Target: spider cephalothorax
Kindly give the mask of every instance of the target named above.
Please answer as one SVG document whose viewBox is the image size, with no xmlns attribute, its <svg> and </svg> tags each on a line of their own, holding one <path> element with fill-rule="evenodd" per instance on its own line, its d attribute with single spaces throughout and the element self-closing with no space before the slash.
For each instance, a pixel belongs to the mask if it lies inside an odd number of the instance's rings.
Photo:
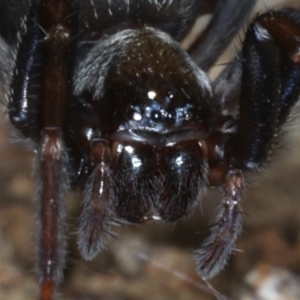
<svg viewBox="0 0 300 300">
<path fill-rule="evenodd" d="M 239 29 L 256 1 L 142 0 L 129 1 L 41 0 L 18 4 L 23 9 L 18 21 L 7 20 L 0 23 L 4 27 L 10 25 L 14 33 L 0 32 L 3 36 L 0 64 L 7 93 L 10 120 L 23 135 L 32 139 L 37 149 L 40 187 L 37 194 L 40 216 L 38 266 L 42 300 L 53 299 L 55 285 L 61 278 L 64 258 L 63 209 L 64 198 L 69 187 L 80 187 L 83 192 L 83 209 L 80 219 L 78 244 L 83 257 L 90 259 L 103 249 L 112 224 L 121 219 L 135 224 L 151 220 L 169 222 L 188 216 L 192 209 L 202 198 L 206 187 L 217 186 L 224 191 L 224 198 L 219 207 L 211 234 L 194 254 L 199 275 L 206 279 L 212 277 L 222 269 L 234 248 L 236 240 L 242 229 L 242 215 L 241 202 L 244 192 L 244 174 L 261 168 L 269 157 L 281 128 L 300 95 L 300 12 L 290 9 L 268 12 L 255 18 L 248 28 L 240 53 L 212 83 L 204 71 L 209 69 Z M 197 17 L 208 12 L 214 12 L 208 26 L 186 53 L 179 43 L 190 29 Z M 8 11 L 12 9 L 12 4 L 5 0 L 3 6 Z"/>
</svg>

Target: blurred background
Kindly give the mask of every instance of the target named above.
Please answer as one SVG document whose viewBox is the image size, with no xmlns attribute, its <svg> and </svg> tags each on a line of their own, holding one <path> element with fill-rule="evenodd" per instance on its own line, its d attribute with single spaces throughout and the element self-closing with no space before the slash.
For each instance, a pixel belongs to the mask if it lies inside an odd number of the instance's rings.
<svg viewBox="0 0 300 300">
<path fill-rule="evenodd" d="M 214 209 L 222 197 L 216 192 L 209 192 L 203 201 L 201 211 L 197 207 L 191 217 L 172 225 L 156 224 L 148 224 L 115 228 L 118 235 L 117 239 L 112 239 L 104 252 L 91 262 L 85 262 L 77 252 L 75 231 L 78 223 L 79 199 L 77 195 L 70 195 L 67 200 L 68 214 L 66 229 L 68 236 L 68 253 L 64 284 L 59 289 L 60 299 L 89 300 L 106 300 L 171 299 L 176 300 L 191 299 L 216 299 L 195 272 L 195 266 L 191 258 L 193 251 L 198 248 L 208 232 Z M 248 186 L 244 203 L 244 231 L 237 244 L 238 251 L 231 257 L 226 268 L 210 282 L 215 289 L 230 299 L 253 300 L 279 300 L 300 299 L 300 156 L 299 152 L 300 144 L 299 126 L 293 125 L 283 143 L 284 147 L 275 155 L 272 163 L 259 177 L 256 184 Z M 35 204 L 32 200 L 35 184 L 32 175 L 33 156 L 27 144 L 14 142 L 4 109 L 0 123 L 0 300 L 26 300 L 38 299 L 38 289 L 34 273 L 35 225 Z M 263 11 L 271 7 L 277 7 L 284 4 L 300 8 L 300 0 L 283 1 L 265 0 L 258 3 L 255 12 Z M 222 64 L 229 61 L 239 47 L 239 43 L 235 41 L 212 70 L 212 76 L 219 72 Z"/>
</svg>

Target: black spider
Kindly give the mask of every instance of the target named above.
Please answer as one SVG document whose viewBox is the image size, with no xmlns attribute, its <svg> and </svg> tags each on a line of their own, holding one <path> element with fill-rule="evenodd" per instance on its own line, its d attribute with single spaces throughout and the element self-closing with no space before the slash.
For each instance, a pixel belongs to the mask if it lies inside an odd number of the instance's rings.
<svg viewBox="0 0 300 300">
<path fill-rule="evenodd" d="M 234 248 L 236 240 L 242 229 L 242 215 L 241 202 L 244 192 L 244 173 L 259 170 L 268 160 L 279 134 L 300 94 L 300 12 L 287 8 L 257 16 L 248 28 L 241 51 L 212 84 L 204 71 L 210 68 L 243 24 L 256 1 L 218 0 L 214 1 L 184 0 L 43 0 L 32 2 L 5 0 L 0 3 L 0 26 L 1 39 L 0 60 L 2 86 L 7 95 L 7 106 L 11 122 L 25 137 L 31 138 L 37 148 L 39 180 L 37 195 L 40 217 L 38 263 L 38 274 L 41 286 L 41 300 L 53 299 L 56 285 L 61 281 L 64 262 L 64 198 L 68 188 L 79 187 L 83 190 L 83 207 L 78 233 L 78 245 L 83 257 L 89 260 L 103 249 L 112 224 L 123 220 L 132 223 L 141 223 L 149 220 L 171 222 L 188 215 L 199 202 L 206 187 L 217 186 L 224 190 L 224 198 L 218 209 L 211 234 L 194 254 L 198 275 L 207 280 L 221 271 Z M 179 44 L 199 16 L 210 11 L 214 12 L 207 27 L 186 53 Z"/>
</svg>

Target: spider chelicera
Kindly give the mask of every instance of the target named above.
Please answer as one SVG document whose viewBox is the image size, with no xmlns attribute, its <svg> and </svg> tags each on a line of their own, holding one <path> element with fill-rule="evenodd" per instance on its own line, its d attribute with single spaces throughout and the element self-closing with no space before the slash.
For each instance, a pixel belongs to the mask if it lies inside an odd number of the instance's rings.
<svg viewBox="0 0 300 300">
<path fill-rule="evenodd" d="M 121 222 L 139 223 L 150 221 L 173 222 L 188 215 L 199 202 L 206 187 L 220 187 L 225 196 L 217 211 L 210 235 L 194 254 L 198 274 L 205 279 L 213 278 L 224 266 L 242 229 L 242 214 L 241 201 L 244 194 L 245 174 L 257 171 L 267 162 L 278 139 L 279 134 L 300 94 L 300 12 L 287 8 L 257 16 L 247 29 L 241 51 L 212 84 L 206 73 L 244 23 L 256 1 L 245 0 L 211 1 L 187 0 L 89 0 L 44 0 L 27 2 L 5 0 L 1 4 L 1 15 L 5 12 L 8 16 L 1 23 L 1 79 L 5 90 L 10 121 L 23 136 L 32 140 L 36 148 L 38 160 L 37 167 L 39 186 L 36 197 L 39 203 L 38 256 L 37 262 L 42 300 L 53 299 L 56 285 L 62 280 L 65 253 L 64 228 L 64 197 L 70 188 L 80 187 L 83 192 L 83 206 L 78 232 L 78 245 L 83 257 L 89 260 L 104 248 L 112 223 Z M 179 43 L 189 31 L 197 17 L 212 11 L 212 18 L 207 27 L 185 53 Z M 15 9 L 19 14 L 19 18 L 10 19 L 8 14 Z"/>
</svg>

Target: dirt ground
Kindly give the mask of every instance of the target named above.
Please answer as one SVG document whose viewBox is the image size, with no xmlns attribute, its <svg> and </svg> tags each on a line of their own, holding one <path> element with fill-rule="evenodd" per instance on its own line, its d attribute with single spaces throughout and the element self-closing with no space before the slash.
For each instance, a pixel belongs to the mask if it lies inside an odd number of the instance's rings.
<svg viewBox="0 0 300 300">
<path fill-rule="evenodd" d="M 215 206 L 220 200 L 220 193 L 209 191 L 202 204 L 202 212 L 197 207 L 192 217 L 172 225 L 148 224 L 115 228 L 119 237 L 110 241 L 106 250 L 91 262 L 85 262 L 78 253 L 75 234 L 79 211 L 79 198 L 75 195 L 70 195 L 67 200 L 68 214 L 66 229 L 68 236 L 68 252 L 65 279 L 59 290 L 59 299 L 78 300 L 135 300 L 142 299 L 171 300 L 216 299 L 197 275 L 191 256 L 207 234 Z M 271 165 L 247 189 L 243 207 L 245 213 L 244 220 L 244 231 L 237 243 L 237 252 L 232 256 L 225 269 L 210 282 L 216 290 L 234 300 L 285 300 L 300 299 L 300 157 L 299 153 L 300 145 L 299 125 L 294 127 L 284 142 L 285 147 L 276 154 Z M 0 300 L 28 300 L 38 299 L 38 288 L 34 274 L 35 224 L 35 204 L 32 200 L 35 186 L 32 175 L 33 156 L 26 143 L 14 143 L 6 114 L 0 121 Z M 270 2 L 272 6 L 282 1 L 271 1 L 261 3 L 259 9 Z M 288 4 L 300 7 L 300 0 L 288 1 Z"/>
</svg>

